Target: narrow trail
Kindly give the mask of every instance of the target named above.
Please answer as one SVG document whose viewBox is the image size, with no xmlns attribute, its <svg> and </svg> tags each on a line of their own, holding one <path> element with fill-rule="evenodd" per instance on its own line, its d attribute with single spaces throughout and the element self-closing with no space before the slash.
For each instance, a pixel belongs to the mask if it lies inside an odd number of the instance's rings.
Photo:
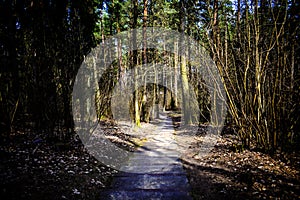
<svg viewBox="0 0 300 200">
<path fill-rule="evenodd" d="M 172 119 L 162 114 L 159 118 L 163 121 L 158 126 L 156 130 L 149 134 L 149 140 L 143 146 L 139 148 L 129 160 L 127 165 L 120 169 L 127 172 L 122 172 L 115 177 L 112 183 L 111 188 L 103 193 L 101 199 L 121 200 L 130 199 L 139 200 L 152 199 L 181 200 L 183 199 L 188 200 L 192 199 L 190 195 L 189 196 L 190 188 L 185 172 L 180 161 L 180 154 L 178 150 L 179 147 L 175 140 Z M 128 173 L 129 170 L 132 173 Z"/>
</svg>

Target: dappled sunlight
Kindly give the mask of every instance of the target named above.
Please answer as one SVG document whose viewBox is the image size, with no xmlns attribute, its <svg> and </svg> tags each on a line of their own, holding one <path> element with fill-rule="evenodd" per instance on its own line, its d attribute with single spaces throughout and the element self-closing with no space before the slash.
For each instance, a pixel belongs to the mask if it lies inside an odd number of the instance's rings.
<svg viewBox="0 0 300 200">
<path fill-rule="evenodd" d="M 170 118 L 165 114 L 161 113 L 160 118 L 159 117 L 160 123 L 156 124 L 156 128 L 151 131 L 147 132 L 142 136 L 147 136 L 147 142 L 144 143 L 143 146 L 139 147 L 129 159 L 127 163 L 121 167 L 121 171 L 119 175 L 115 177 L 114 181 L 112 182 L 111 189 L 103 192 L 103 199 L 112 199 L 121 197 L 124 198 L 142 199 L 153 198 L 168 198 L 175 199 L 173 198 L 191 199 L 189 194 L 190 188 L 185 172 L 182 167 L 180 156 L 176 142 L 174 139 L 174 130 L 171 118 Z"/>
</svg>

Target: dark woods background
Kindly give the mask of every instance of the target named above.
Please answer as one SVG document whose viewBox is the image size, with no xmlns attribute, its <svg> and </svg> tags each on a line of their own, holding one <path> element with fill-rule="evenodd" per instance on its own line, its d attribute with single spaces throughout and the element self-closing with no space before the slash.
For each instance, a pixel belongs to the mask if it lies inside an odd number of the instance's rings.
<svg viewBox="0 0 300 200">
<path fill-rule="evenodd" d="M 70 103 L 73 84 L 78 69 L 84 57 L 95 44 L 93 34 L 96 18 L 94 11 L 94 2 L 85 0 L 79 1 L 53 0 L 45 1 L 33 1 L 20 0 L 16 1 L 1 1 L 0 6 L 0 56 L 1 61 L 0 76 L 0 95 L 1 137 L 2 139 L 7 137 L 16 130 L 33 130 L 38 134 L 44 134 L 48 137 L 57 137 L 60 139 L 68 139 L 73 131 L 73 122 Z"/>
<path fill-rule="evenodd" d="M 205 1 L 183 0 L 170 1 L 158 0 L 131 1 L 123 0 L 102 1 L 94 0 L 0 0 L 0 122 L 1 142 L 9 141 L 10 137 L 19 132 L 32 132 L 45 138 L 64 141 L 69 140 L 74 136 L 71 102 L 72 86 L 81 63 L 90 50 L 108 36 L 130 28 L 153 26 L 160 26 L 186 33 L 198 40 L 211 54 L 217 65 L 225 85 L 228 98 L 228 125 L 240 138 L 245 149 L 252 145 L 269 152 L 280 150 L 288 151 L 300 148 L 300 118 L 299 93 L 300 81 L 299 16 L 300 6 L 297 0 L 253 1 L 221 1 L 215 0 Z M 130 66 L 128 56 L 124 55 L 118 62 L 116 73 L 120 73 Z M 163 58 L 158 52 L 152 52 L 152 57 Z M 120 75 L 115 75 L 108 85 L 112 85 Z M 105 87 L 101 95 L 107 96 L 110 92 Z M 190 69 L 188 78 L 191 82 L 193 75 Z M 175 62 L 176 58 L 172 54 L 168 56 Z M 105 111 L 104 114 L 109 117 L 109 111 Z M 187 68 L 191 68 L 190 64 L 186 63 Z M 104 78 L 103 82 L 110 80 Z"/>
</svg>

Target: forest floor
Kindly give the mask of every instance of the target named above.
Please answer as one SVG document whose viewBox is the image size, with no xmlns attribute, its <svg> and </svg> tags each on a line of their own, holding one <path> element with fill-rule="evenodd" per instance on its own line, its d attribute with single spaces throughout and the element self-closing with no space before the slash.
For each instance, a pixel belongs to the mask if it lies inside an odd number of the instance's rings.
<svg viewBox="0 0 300 200">
<path fill-rule="evenodd" d="M 192 188 L 194 199 L 300 199 L 299 154 L 294 156 L 299 160 L 292 163 L 284 156 L 279 154 L 277 158 L 273 158 L 266 154 L 252 150 L 236 151 L 234 145 L 237 141 L 235 137 L 231 135 L 224 135 L 217 143 L 213 150 L 209 154 L 201 158 L 194 154 L 202 143 L 194 143 L 183 157 L 183 163 L 188 175 L 189 181 Z"/>
<path fill-rule="evenodd" d="M 205 134 L 206 127 L 202 126 L 198 130 L 196 135 L 190 136 L 186 139 L 189 143 L 188 147 L 182 155 L 182 161 L 187 172 L 194 199 L 272 199 L 300 199 L 300 154 L 295 152 L 288 154 L 278 153 L 271 157 L 271 156 L 255 149 L 245 150 L 241 148 L 241 144 L 238 139 L 227 126 L 224 128 L 221 135 L 213 149 L 204 157 L 197 156 L 202 144 L 203 137 Z M 178 127 L 180 122 L 180 115 L 173 115 L 173 122 L 175 127 Z"/>
<path fill-rule="evenodd" d="M 43 199 L 47 200 L 62 199 L 99 199 L 101 192 L 105 191 L 118 171 L 105 166 L 95 159 L 86 151 L 78 138 L 69 143 L 49 143 L 38 137 L 33 133 L 21 131 L 16 131 L 10 136 L 10 141 L 2 142 L 0 148 L 0 199 Z M 242 199 L 300 199 L 300 155 L 296 153 L 286 154 L 276 154 L 272 157 L 256 150 L 243 150 L 239 149 L 237 137 L 229 132 L 220 137 L 216 145 L 209 154 L 204 157 L 198 157 L 197 153 L 201 147 L 203 133 L 199 130 L 199 134 L 185 137 L 189 142 L 188 148 L 182 156 L 182 161 L 187 172 L 194 199 Z M 143 143 L 144 138 L 134 137 L 121 132 L 119 128 L 111 121 L 102 122 L 106 134 L 110 140 L 119 146 L 131 152 Z M 178 126 L 179 116 L 173 116 L 173 125 Z"/>
</svg>

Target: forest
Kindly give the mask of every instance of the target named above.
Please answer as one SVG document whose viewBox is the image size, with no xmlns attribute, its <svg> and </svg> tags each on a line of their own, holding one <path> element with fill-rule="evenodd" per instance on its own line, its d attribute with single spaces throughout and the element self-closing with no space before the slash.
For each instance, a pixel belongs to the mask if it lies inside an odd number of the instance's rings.
<svg viewBox="0 0 300 200">
<path fill-rule="evenodd" d="M 98 199 L 112 181 L 118 170 L 102 164 L 87 152 L 76 132 L 76 108 L 84 110 L 85 116 L 79 116 L 80 120 L 90 117 L 91 108 L 96 108 L 96 121 L 103 126 L 108 138 L 130 152 L 144 145 L 145 138 L 135 138 L 119 130 L 116 118 L 125 112 L 136 127 L 152 126 L 162 113 L 168 113 L 176 130 L 185 125 L 197 127 L 198 133 L 188 138 L 193 141 L 188 148 L 194 162 L 189 164 L 188 156 L 181 158 L 191 186 L 191 194 L 194 199 L 246 198 L 255 199 L 269 198 L 290 199 L 300 198 L 299 165 L 300 131 L 300 3 L 295 0 L 110 0 L 1 0 L 0 6 L 0 160 L 1 195 L 7 199 Z M 98 90 L 92 95 L 94 102 L 81 102 L 74 98 L 74 89 L 82 66 L 98 67 L 90 59 L 96 48 L 104 58 L 105 68 L 100 77 L 92 77 Z M 202 137 L 206 126 L 220 126 L 218 116 L 223 116 L 221 137 L 209 156 L 202 158 L 195 156 L 202 143 L 193 140 Z M 193 62 L 194 50 L 212 61 L 222 87 L 216 86 L 218 80 L 206 79 L 199 66 L 208 60 L 201 57 L 199 62 Z M 157 35 L 168 42 L 153 47 Z M 176 40 L 155 30 L 163 30 L 167 33 L 179 34 Z M 137 77 L 143 73 L 153 81 L 149 83 Z M 224 176 L 235 179 L 235 184 L 224 183 Z M 128 104 L 117 94 L 129 94 Z M 123 88 L 130 83 L 133 89 L 127 93 Z M 220 159 L 219 168 L 214 168 L 215 162 Z M 204 177 L 204 171 L 213 175 Z M 200 188 L 204 183 L 210 188 Z M 187 44 L 181 43 L 188 36 Z M 115 38 L 107 47 L 108 40 Z M 217 99 L 222 99 L 222 106 Z M 60 185 L 59 191 L 55 185 Z"/>
</svg>

